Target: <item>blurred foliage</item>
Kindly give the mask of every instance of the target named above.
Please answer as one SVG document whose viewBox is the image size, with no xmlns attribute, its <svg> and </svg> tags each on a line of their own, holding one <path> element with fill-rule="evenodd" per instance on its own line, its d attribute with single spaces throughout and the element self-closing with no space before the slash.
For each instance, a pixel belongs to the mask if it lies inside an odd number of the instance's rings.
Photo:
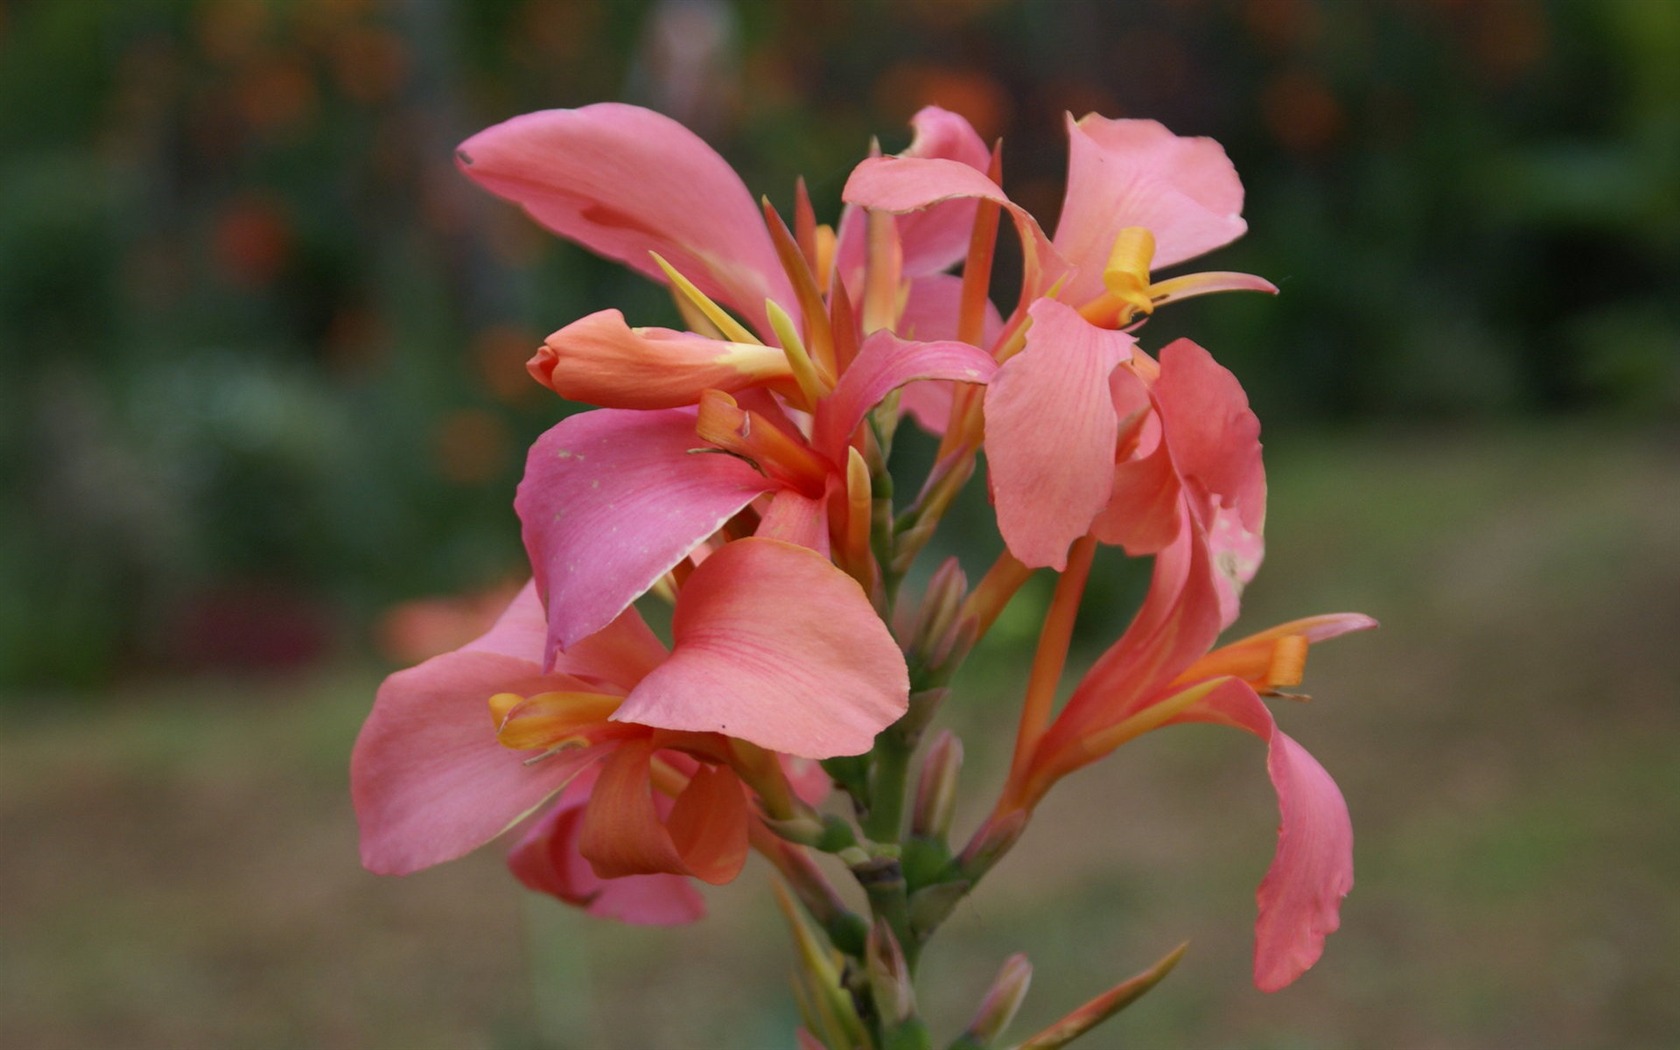
<svg viewBox="0 0 1680 1050">
<path fill-rule="evenodd" d="M 643 324 L 674 318 L 661 290 L 545 236 L 508 206 L 482 198 L 452 170 L 452 145 L 482 126 L 526 110 L 620 98 L 660 107 L 695 127 L 784 208 L 801 173 L 830 219 L 845 175 L 876 133 L 894 151 L 919 105 L 942 103 L 1006 142 L 1006 187 L 1051 227 L 1060 201 L 1065 112 L 1147 117 L 1223 142 L 1246 180 L 1252 237 L 1220 253 L 1214 265 L 1272 276 L 1283 297 L 1205 299 L 1152 323 L 1151 341 L 1191 330 L 1241 375 L 1267 425 L 1592 411 L 1655 415 L 1680 404 L 1680 71 L 1680 5 L 1632 0 L 1480 4 L 1463 0 L 1157 0 L 1129 4 L 935 0 L 851 2 L 531 0 L 143 0 L 122 4 L 14 0 L 0 5 L 0 578 L 0 683 L 97 684 L 122 667 L 292 663 L 317 655 L 393 599 L 484 584 L 519 570 L 518 528 L 508 507 L 527 443 L 565 409 L 524 379 L 522 361 L 542 335 L 588 310 L 617 305 Z"/>
</svg>

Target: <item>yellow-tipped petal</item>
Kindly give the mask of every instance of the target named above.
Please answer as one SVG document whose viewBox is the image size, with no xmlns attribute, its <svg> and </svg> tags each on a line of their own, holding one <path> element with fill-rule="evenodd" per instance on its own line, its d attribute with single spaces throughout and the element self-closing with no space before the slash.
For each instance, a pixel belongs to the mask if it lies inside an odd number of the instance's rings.
<svg viewBox="0 0 1680 1050">
<path fill-rule="evenodd" d="M 780 343 L 789 368 L 806 402 L 804 409 L 810 410 L 833 390 L 832 384 L 825 382 L 807 351 L 791 317 L 781 306 L 767 299 L 765 304 L 770 323 Z"/>
</svg>

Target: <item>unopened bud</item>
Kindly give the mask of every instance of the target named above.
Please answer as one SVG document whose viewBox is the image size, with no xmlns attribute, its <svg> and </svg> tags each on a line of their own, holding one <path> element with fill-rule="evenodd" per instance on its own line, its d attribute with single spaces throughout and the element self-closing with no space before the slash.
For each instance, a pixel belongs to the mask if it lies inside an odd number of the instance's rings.
<svg viewBox="0 0 1680 1050">
<path fill-rule="evenodd" d="M 964 1032 L 963 1039 L 968 1046 L 989 1047 L 997 1041 L 1016 1014 L 1030 986 L 1032 974 L 1032 967 L 1026 955 L 1018 952 L 1007 959 L 982 1000 L 973 1019 Z"/>
<path fill-rule="evenodd" d="M 922 764 L 912 816 L 912 830 L 914 834 L 943 842 L 949 834 L 954 814 L 958 781 L 963 759 L 963 743 L 949 730 L 942 730 L 930 746 Z"/>
<path fill-rule="evenodd" d="M 967 579 L 955 557 L 943 562 L 930 581 L 924 595 L 909 647 L 911 659 L 929 670 L 943 667 L 950 659 L 956 646 L 958 621 L 967 592 Z"/>
<path fill-rule="evenodd" d="M 878 919 L 871 928 L 866 944 L 866 961 L 869 981 L 875 1004 L 881 1017 L 892 1025 L 902 1024 L 915 1015 L 916 1009 L 914 990 L 909 968 L 898 940 L 885 920 Z"/>
</svg>

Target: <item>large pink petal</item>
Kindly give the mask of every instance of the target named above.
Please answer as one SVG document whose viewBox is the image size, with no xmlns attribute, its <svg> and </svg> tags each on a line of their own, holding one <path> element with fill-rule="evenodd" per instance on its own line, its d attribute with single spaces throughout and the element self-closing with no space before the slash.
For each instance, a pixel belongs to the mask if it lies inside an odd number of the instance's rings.
<svg viewBox="0 0 1680 1050">
<path fill-rule="evenodd" d="M 1060 295 L 1066 302 L 1083 303 L 1104 293 L 1102 274 L 1118 232 L 1125 227 L 1147 227 L 1156 241 L 1154 268 L 1164 268 L 1231 242 L 1247 229 L 1240 215 L 1244 192 L 1234 168 L 1221 147 L 1211 139 L 1178 137 L 1153 120 L 1110 120 L 1093 114 L 1077 121 L 1069 117 L 1070 152 L 1067 191 L 1053 244 L 1077 269 Z"/>
<path fill-rule="evenodd" d="M 875 735 L 906 712 L 909 678 L 902 654 L 857 583 L 811 550 L 770 540 L 751 538 L 728 543 L 705 560 L 683 584 L 673 617 L 673 655 L 643 680 L 612 718 L 670 729 L 719 732 L 774 750 L 812 758 L 863 753 L 872 746 Z"/>
<path fill-rule="evenodd" d="M 487 700 L 500 691 L 527 695 L 549 689 L 579 688 L 580 683 L 559 675 L 542 676 L 537 662 L 490 651 L 466 649 L 439 656 L 387 678 L 378 691 L 374 706 L 357 739 L 351 762 L 352 796 L 361 833 L 362 862 L 369 870 L 383 874 L 404 874 L 458 857 L 489 841 L 562 787 L 572 775 L 599 756 L 595 748 L 560 753 L 529 765 L 498 742 Z"/>
<path fill-rule="evenodd" d="M 602 880 L 577 850 L 584 810 L 596 776 L 594 768 L 583 772 L 569 784 L 555 805 L 531 825 L 508 856 L 508 868 L 529 888 L 585 909 L 590 915 L 643 925 L 677 925 L 695 921 L 705 915 L 704 901 L 687 877 L 667 874 L 634 875 Z"/>
<path fill-rule="evenodd" d="M 1133 557 L 1156 553 L 1170 544 L 1189 524 L 1185 516 L 1183 486 L 1163 436 L 1160 417 L 1155 410 L 1145 383 L 1129 368 L 1118 368 L 1111 373 L 1109 386 L 1116 413 L 1122 420 L 1121 454 L 1114 467 L 1112 488 L 1108 503 L 1092 524 L 1091 533 L 1102 543 L 1121 546 Z"/>
<path fill-rule="evenodd" d="M 776 484 L 733 456 L 690 453 L 703 445 L 694 434 L 695 415 L 689 410 L 632 411 L 603 409 L 569 417 L 544 434 L 534 445 L 514 503 L 523 524 L 524 541 L 548 610 L 549 634 L 546 661 L 606 625 L 659 578 L 759 494 Z"/>
<path fill-rule="evenodd" d="M 983 384 L 999 369 L 993 358 L 976 347 L 956 341 L 908 342 L 883 329 L 870 336 L 831 394 L 819 404 L 815 418 L 813 444 L 835 464 L 843 463 L 846 443 L 867 412 L 897 388 L 913 381 L 938 379 Z"/>
<path fill-rule="evenodd" d="M 1352 831 L 1346 803 L 1332 778 L 1304 748 L 1278 730 L 1269 710 L 1248 685 L 1232 679 L 1177 717 L 1178 721 L 1214 721 L 1247 730 L 1268 743 L 1268 772 L 1278 796 L 1280 819 L 1277 851 L 1257 893 L 1259 915 L 1256 928 L 1255 983 L 1262 991 L 1273 992 L 1287 986 L 1314 964 L 1322 953 L 1324 939 L 1339 926 L 1339 906 L 1353 884 Z"/>
<path fill-rule="evenodd" d="M 844 201 L 897 214 L 919 211 L 952 200 L 991 200 L 1008 209 L 1023 244 L 1024 264 L 1023 296 L 1026 301 L 1044 294 L 1070 267 L 1043 232 L 1035 218 L 1013 202 L 984 172 L 953 160 L 900 157 L 884 157 L 865 160 L 855 168 L 843 191 Z"/>
<path fill-rule="evenodd" d="M 520 204 L 539 224 L 662 282 L 665 278 L 648 253 L 657 251 L 705 293 L 745 315 L 762 332 L 769 332 L 763 301 L 771 297 L 797 316 L 797 305 L 753 197 L 730 166 L 700 138 L 675 121 L 653 111 L 617 103 L 602 103 L 573 110 L 551 110 L 519 116 L 483 131 L 464 142 L 457 153 L 460 169 L 489 191 Z"/>
<path fill-rule="evenodd" d="M 1064 568 L 1070 542 L 1085 534 L 1110 497 L 1118 423 L 1109 391 L 1109 373 L 1130 354 L 1133 341 L 1129 335 L 1092 326 L 1066 305 L 1045 298 L 1032 305 L 1025 350 L 1006 361 L 989 384 L 985 397 L 986 450 L 1000 531 L 1012 554 L 1028 566 Z"/>
</svg>

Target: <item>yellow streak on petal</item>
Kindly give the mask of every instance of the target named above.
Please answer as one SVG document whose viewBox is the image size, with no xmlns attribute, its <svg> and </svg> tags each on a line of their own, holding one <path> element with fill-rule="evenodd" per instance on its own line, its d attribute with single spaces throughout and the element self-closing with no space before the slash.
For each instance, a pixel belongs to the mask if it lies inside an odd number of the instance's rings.
<svg viewBox="0 0 1680 1050">
<path fill-rule="evenodd" d="M 814 362 L 807 352 L 790 315 L 774 301 L 766 299 L 766 309 L 771 325 L 781 344 L 786 366 L 791 373 L 805 401 L 801 407 L 809 411 L 833 390 L 833 384 L 820 375 Z"/>
<path fill-rule="evenodd" d="M 718 330 L 727 339 L 733 342 L 757 344 L 762 342 L 753 333 L 738 322 L 656 252 L 649 253 L 664 272 L 674 287 L 682 292 Z"/>
</svg>

